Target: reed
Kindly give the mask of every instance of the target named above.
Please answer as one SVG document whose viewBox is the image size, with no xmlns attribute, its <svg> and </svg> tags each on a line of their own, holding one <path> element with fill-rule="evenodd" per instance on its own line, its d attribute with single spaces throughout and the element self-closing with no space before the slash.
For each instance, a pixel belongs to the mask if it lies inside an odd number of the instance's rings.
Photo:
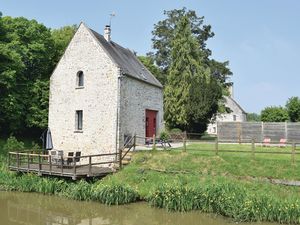
<svg viewBox="0 0 300 225">
<path fill-rule="evenodd" d="M 116 184 L 111 184 L 109 185 L 97 185 L 94 189 L 94 199 L 104 204 L 109 205 L 118 205 L 131 203 L 137 201 L 139 197 L 138 196 L 137 192 L 130 187 L 126 185 Z"/>
<path fill-rule="evenodd" d="M 182 212 L 194 210 L 199 210 L 203 212 L 214 213 L 228 217 L 234 218 L 235 221 L 244 222 L 264 221 L 294 224 L 300 224 L 300 201 L 293 199 L 286 199 L 284 200 L 267 195 L 263 193 L 254 193 L 247 189 L 236 184 L 226 183 L 219 183 L 219 184 L 199 186 L 191 188 L 176 186 L 160 186 L 149 196 L 148 200 L 153 207 L 165 208 L 170 211 L 180 211 Z"/>
</svg>

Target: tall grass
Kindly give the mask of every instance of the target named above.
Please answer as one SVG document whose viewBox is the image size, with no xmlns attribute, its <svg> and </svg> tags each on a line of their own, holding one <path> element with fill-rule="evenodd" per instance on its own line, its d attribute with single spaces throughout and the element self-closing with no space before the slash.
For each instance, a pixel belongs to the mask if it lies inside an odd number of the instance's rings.
<svg viewBox="0 0 300 225">
<path fill-rule="evenodd" d="M 138 193 L 132 189 L 132 188 L 127 185 L 116 184 L 114 185 L 99 185 L 95 187 L 94 192 L 94 198 L 104 204 L 111 205 L 116 205 L 125 204 L 137 201 L 139 197 Z"/>
<path fill-rule="evenodd" d="M 160 208 L 165 208 L 170 211 L 179 211 L 183 212 L 193 210 L 199 210 L 203 212 L 214 213 L 233 218 L 237 221 L 241 222 L 258 221 L 265 221 L 294 224 L 300 224 L 300 204 L 299 200 L 288 199 L 282 200 L 263 193 L 253 193 L 247 189 L 239 185 L 226 182 L 212 185 L 200 186 L 191 188 L 178 186 L 159 186 L 156 191 L 151 194 L 148 199 L 151 205 Z"/>
</svg>

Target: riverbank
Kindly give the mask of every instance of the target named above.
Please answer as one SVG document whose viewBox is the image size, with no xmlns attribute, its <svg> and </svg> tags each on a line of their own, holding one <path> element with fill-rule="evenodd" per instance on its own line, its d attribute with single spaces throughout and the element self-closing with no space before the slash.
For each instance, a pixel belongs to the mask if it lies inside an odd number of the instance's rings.
<svg viewBox="0 0 300 225">
<path fill-rule="evenodd" d="M 285 156 L 261 155 L 253 159 L 248 156 L 235 153 L 230 155 L 221 153 L 217 156 L 209 152 L 200 152 L 196 149 L 203 146 L 189 144 L 187 152 L 183 152 L 179 149 L 170 151 L 152 151 L 135 153 L 132 162 L 122 170 L 99 181 L 89 183 L 84 181 L 76 182 L 70 182 L 62 180 L 38 177 L 31 175 L 19 176 L 6 170 L 5 159 L 2 155 L 0 171 L 0 187 L 4 190 L 12 190 L 28 192 L 37 192 L 45 194 L 52 194 L 78 200 L 96 201 L 107 204 L 123 204 L 143 200 L 155 207 L 164 208 L 171 211 L 185 211 L 198 210 L 202 212 L 214 213 L 232 218 L 236 221 L 264 221 L 300 224 L 300 203 L 299 188 L 271 184 L 260 180 L 250 179 L 240 179 L 241 176 L 267 177 L 271 174 L 276 178 L 298 179 L 299 173 L 298 164 L 290 166 L 290 158 Z"/>
</svg>

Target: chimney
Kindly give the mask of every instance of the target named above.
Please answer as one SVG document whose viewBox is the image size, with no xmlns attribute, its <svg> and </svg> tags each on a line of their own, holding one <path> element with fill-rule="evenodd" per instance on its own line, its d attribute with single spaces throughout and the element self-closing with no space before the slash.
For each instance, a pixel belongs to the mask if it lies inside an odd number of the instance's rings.
<svg viewBox="0 0 300 225">
<path fill-rule="evenodd" d="M 106 41 L 110 42 L 111 40 L 111 30 L 110 25 L 106 25 L 104 29 L 104 37 L 106 40 Z"/>
</svg>

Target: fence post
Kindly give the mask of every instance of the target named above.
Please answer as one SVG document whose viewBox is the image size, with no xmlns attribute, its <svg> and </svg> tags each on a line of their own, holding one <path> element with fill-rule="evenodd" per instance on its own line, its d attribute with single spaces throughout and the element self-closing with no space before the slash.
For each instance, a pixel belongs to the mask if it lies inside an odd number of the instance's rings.
<svg viewBox="0 0 300 225">
<path fill-rule="evenodd" d="M 255 141 L 256 140 L 252 139 L 252 144 L 251 148 L 252 152 L 252 158 L 255 159 Z"/>
<path fill-rule="evenodd" d="M 186 152 L 186 137 L 184 137 L 183 142 L 183 151 Z"/>
<path fill-rule="evenodd" d="M 219 143 L 218 138 L 216 138 L 215 143 L 215 155 L 218 155 L 218 150 L 219 146 L 217 145 L 219 144 L 218 141 Z"/>
<path fill-rule="evenodd" d="M 153 146 L 152 150 L 156 150 L 156 137 L 154 133 L 153 135 Z"/>
<path fill-rule="evenodd" d="M 295 164 L 295 150 L 296 146 L 294 142 L 292 144 L 292 164 Z"/>
</svg>

